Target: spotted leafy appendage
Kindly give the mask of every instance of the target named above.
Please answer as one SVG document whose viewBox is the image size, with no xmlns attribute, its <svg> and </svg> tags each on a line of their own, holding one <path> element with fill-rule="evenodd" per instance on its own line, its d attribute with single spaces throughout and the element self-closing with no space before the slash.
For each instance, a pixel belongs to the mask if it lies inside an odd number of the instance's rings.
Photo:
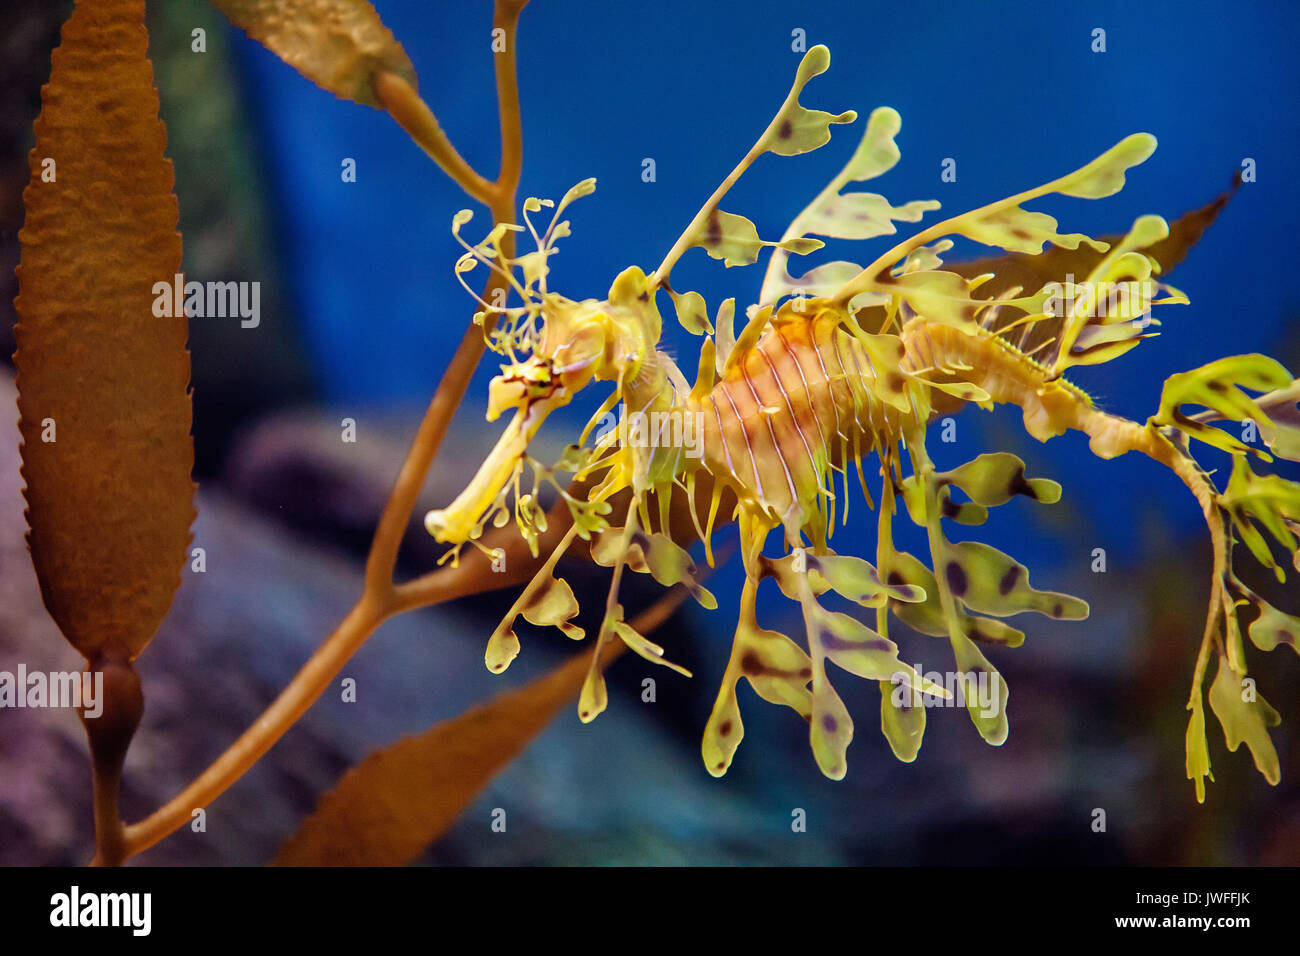
<svg viewBox="0 0 1300 956">
<path fill-rule="evenodd" d="M 766 246 L 776 246 L 786 251 L 801 254 L 806 254 L 817 250 L 823 245 L 819 240 L 799 238 L 775 242 L 760 240 L 755 224 L 745 217 L 715 209 L 692 235 L 692 244 L 702 247 L 711 257 L 724 260 L 724 264 L 729 267 L 750 265 L 756 261 L 762 248 Z"/>
<path fill-rule="evenodd" d="M 182 263 L 177 204 L 148 51 L 143 0 L 82 0 L 64 29 L 35 129 L 18 276 L 17 377 L 30 550 L 46 606 L 68 640 L 87 658 L 112 645 L 135 657 L 144 649 L 170 606 L 180 579 L 195 513 L 186 317 L 155 314 L 159 282 L 170 297 Z"/>
<path fill-rule="evenodd" d="M 1035 351 L 1051 346 L 1038 360 L 1057 375 L 1074 365 L 1095 364 L 1117 358 L 1150 334 L 1150 305 L 1187 302 L 1182 293 L 1152 278 L 1161 269 L 1157 260 L 1137 250 L 1158 245 L 1170 232 L 1158 216 L 1143 216 L 1117 247 L 1080 233 L 1061 233 L 1053 216 L 1025 209 L 1022 204 L 1053 193 L 1084 198 L 1102 198 L 1121 189 L 1128 169 L 1146 160 L 1155 148 L 1155 137 L 1141 133 L 1130 136 L 1082 168 L 1043 185 L 943 221 L 884 252 L 872 264 L 846 279 L 838 270 L 839 287 L 827 294 L 834 301 L 868 313 L 861 318 L 865 328 L 885 327 L 918 316 L 972 333 L 987 329 L 1011 342 L 1039 339 Z M 941 255 L 951 248 L 954 235 L 1022 254 L 1036 255 L 1045 248 L 1074 250 L 1085 246 L 1104 256 L 1078 288 L 1062 288 L 1063 275 L 1028 289 L 1004 284 L 993 299 L 979 290 L 996 277 L 992 273 L 970 276 L 942 267 Z M 773 278 L 773 290 L 790 287 Z M 1045 338 L 1034 333 L 1038 326 L 1049 331 Z"/>
<path fill-rule="evenodd" d="M 831 125 L 852 123 L 858 115 L 852 110 L 837 114 L 807 108 L 800 103 L 800 97 L 809 80 L 828 70 L 831 55 L 825 46 L 818 45 L 807 51 L 802 59 L 790 92 L 777 114 L 751 149 L 695 216 L 655 274 L 657 283 L 667 284 L 669 274 L 678 257 L 689 248 L 700 247 L 729 267 L 749 265 L 755 262 L 764 247 L 774 247 L 774 255 L 807 254 L 821 248 L 822 242 L 804 235 L 787 235 L 780 240 L 762 240 L 753 222 L 741 215 L 722 211 L 718 206 L 730 188 L 759 156 L 768 153 L 783 156 L 795 156 L 817 149 L 829 142 Z M 695 333 L 707 331 L 707 316 L 693 308 L 682 313 L 683 297 L 697 295 L 689 292 L 679 296 L 674 291 L 673 296 L 683 326 Z"/>
<path fill-rule="evenodd" d="M 1060 499 L 1060 485 L 1048 479 L 1026 477 L 1023 461 L 1008 453 L 985 454 L 946 473 L 932 470 L 919 433 L 910 439 L 916 472 L 899 484 L 909 513 L 915 522 L 928 530 L 933 567 L 938 573 L 913 556 L 894 548 L 888 515 L 894 496 L 887 485 L 878 544 L 878 565 L 889 583 L 911 585 L 925 591 L 924 602 L 890 601 L 890 610 L 902 621 L 922 633 L 950 638 L 957 671 L 971 680 L 982 680 L 998 695 L 991 707 L 976 706 L 977 701 L 965 700 L 968 712 L 980 735 L 990 744 L 1001 745 L 1008 733 L 1006 706 L 1009 694 L 1005 680 L 976 645 L 1016 647 L 1023 643 L 1025 634 L 1000 619 L 1032 611 L 1059 620 L 1078 620 L 1088 617 L 1088 603 L 1070 595 L 1031 588 L 1027 568 L 1001 552 L 979 542 L 950 543 L 941 527 L 943 517 L 969 525 L 985 521 L 988 507 L 1002 505 L 1018 494 L 1048 504 Z M 901 725 L 902 715 L 883 706 L 889 719 L 882 724 L 896 752 L 915 754 L 924 724 Z M 951 498 L 955 487 L 971 500 L 963 502 Z M 957 684 L 965 696 L 966 683 Z"/>
<path fill-rule="evenodd" d="M 1296 399 L 1283 394 L 1298 392 L 1295 380 L 1283 365 L 1267 355 L 1234 355 L 1170 377 L 1161 393 L 1160 408 L 1152 420 L 1152 424 L 1177 428 L 1197 440 L 1234 454 L 1261 454 L 1258 450 L 1207 423 L 1214 420 L 1256 421 L 1265 437 L 1281 438 L 1283 458 L 1300 443 L 1300 424 L 1294 424 Z M 1266 406 L 1279 418 L 1276 424 L 1259 400 L 1250 397 L 1243 389 L 1271 394 Z M 1213 414 L 1203 416 L 1185 414 L 1183 406 L 1203 406 Z"/>
<path fill-rule="evenodd" d="M 844 168 L 792 222 L 782 239 L 787 241 L 813 235 L 847 239 L 867 239 L 896 233 L 895 221 L 916 222 L 928 211 L 939 208 L 938 201 L 913 201 L 896 208 L 878 194 L 862 192 L 845 193 L 843 189 L 849 183 L 869 180 L 884 174 L 898 162 L 900 154 L 894 140 L 901 127 L 901 119 L 895 110 L 880 107 L 871 114 L 858 147 Z M 794 279 L 787 272 L 789 255 L 779 246 L 769 261 L 760 296 L 760 303 L 769 304 L 784 295 L 820 296 L 829 294 L 859 273 L 862 266 L 849 262 L 837 261 L 821 265 Z M 868 300 L 861 300 L 855 304 L 860 308 Z"/>
<path fill-rule="evenodd" d="M 1166 380 L 1159 409 L 1147 425 L 1166 436 L 1171 455 L 1181 466 L 1189 482 L 1196 488 L 1212 532 L 1215 574 L 1205 636 L 1193 677 L 1187 743 L 1187 775 L 1195 784 L 1198 802 L 1205 799 L 1204 780 L 1211 777 L 1202 700 L 1211 651 L 1217 668 L 1208 696 L 1231 752 L 1244 742 L 1251 748 L 1256 766 L 1270 783 L 1277 784 L 1281 769 L 1267 730 L 1280 722 L 1280 715 L 1258 695 L 1247 669 L 1240 610 L 1245 607 L 1255 610 L 1246 630 L 1254 646 L 1267 652 L 1284 645 L 1296 649 L 1300 631 L 1300 617 L 1275 607 L 1243 583 L 1232 570 L 1236 543 L 1284 583 L 1288 564 L 1300 571 L 1300 484 L 1281 476 L 1256 472 L 1255 464 L 1273 457 L 1244 440 L 1246 434 L 1215 427 L 1214 423 L 1255 424 L 1266 445 L 1281 457 L 1295 458 L 1300 450 L 1300 418 L 1296 406 L 1300 383 L 1280 363 L 1260 354 L 1229 356 Z M 1187 437 L 1231 454 L 1232 466 L 1225 487 L 1219 489 L 1192 456 Z M 1279 547 L 1289 560 L 1277 561 Z"/>
</svg>

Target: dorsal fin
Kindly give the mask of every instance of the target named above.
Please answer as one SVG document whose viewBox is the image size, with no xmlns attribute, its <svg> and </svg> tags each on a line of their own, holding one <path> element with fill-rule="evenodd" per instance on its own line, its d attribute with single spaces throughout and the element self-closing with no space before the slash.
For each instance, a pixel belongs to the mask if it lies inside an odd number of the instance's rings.
<svg viewBox="0 0 1300 956">
<path fill-rule="evenodd" d="M 1050 281 L 1062 281 L 1069 273 L 1079 281 L 1083 280 L 1106 255 L 1083 243 L 1076 249 L 1051 246 L 1038 255 L 1012 253 L 960 263 L 946 262 L 943 268 L 969 278 L 992 272 L 995 276 L 979 286 L 981 296 L 990 300 L 1002 297 L 1016 285 L 1031 293 Z M 1226 205 L 1242 182 L 1238 171 L 1231 187 L 1205 206 L 1190 211 L 1169 225 L 1168 236 L 1141 251 L 1160 264 L 1162 280 L 1181 262 Z M 1005 338 L 1023 352 L 1034 355 L 1039 361 L 1050 364 L 1056 344 L 1046 345 L 1052 339 L 1059 341 L 1065 317 L 1055 317 L 1034 322 L 1027 327 L 1021 326 Z M 1123 240 L 1124 233 L 1104 237 L 1104 241 L 1113 247 Z"/>
</svg>

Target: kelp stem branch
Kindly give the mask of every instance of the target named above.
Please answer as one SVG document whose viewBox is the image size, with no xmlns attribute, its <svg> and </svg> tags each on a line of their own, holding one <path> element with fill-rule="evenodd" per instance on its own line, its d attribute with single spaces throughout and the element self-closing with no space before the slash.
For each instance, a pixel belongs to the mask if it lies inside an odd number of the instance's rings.
<svg viewBox="0 0 1300 956">
<path fill-rule="evenodd" d="M 501 165 L 496 185 L 499 191 L 508 191 L 512 196 L 520 178 L 522 166 L 522 124 L 515 49 L 518 18 L 528 0 L 497 0 L 494 12 L 494 29 L 504 30 L 505 47 L 503 52 L 494 54 L 494 59 L 502 149 Z"/>
<path fill-rule="evenodd" d="M 110 645 L 102 650 L 86 665 L 86 671 L 99 685 L 100 710 L 95 716 L 83 710 L 81 718 L 87 733 L 91 757 L 93 785 L 93 804 L 96 850 L 92 865 L 117 866 L 128 856 L 125 833 L 118 809 L 118 798 L 122 771 L 128 749 L 143 714 L 143 698 L 140 679 L 130 663 L 130 653 L 125 649 Z"/>
<path fill-rule="evenodd" d="M 473 169 L 458 153 L 440 126 L 432 111 L 418 94 L 404 79 L 389 71 L 381 71 L 374 76 L 373 86 L 376 97 L 393 118 L 430 157 L 459 185 L 471 196 L 487 204 L 492 200 L 493 185 Z"/>
</svg>

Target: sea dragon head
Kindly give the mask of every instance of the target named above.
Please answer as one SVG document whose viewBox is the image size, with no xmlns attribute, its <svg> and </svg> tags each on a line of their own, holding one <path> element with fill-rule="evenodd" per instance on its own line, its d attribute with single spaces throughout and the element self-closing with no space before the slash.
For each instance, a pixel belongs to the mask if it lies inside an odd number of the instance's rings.
<svg viewBox="0 0 1300 956">
<path fill-rule="evenodd" d="M 569 223 L 558 218 L 569 201 L 594 190 L 594 179 L 576 185 L 558 205 L 533 198 L 524 203 L 524 219 L 537 244 L 537 250 L 515 258 L 504 255 L 499 242 L 506 231 L 523 231 L 523 227 L 499 223 L 480 244 L 467 247 L 455 270 L 459 278 L 482 262 L 502 276 L 523 304 L 509 307 L 485 302 L 475 321 L 484 327 L 489 348 L 507 359 L 490 385 L 487 420 L 492 422 L 513 408 L 516 413 L 466 488 L 448 507 L 427 512 L 424 526 L 437 541 L 457 546 L 478 539 L 487 521 L 508 510 L 507 497 L 514 488 L 516 517 L 521 529 L 540 514 L 534 493 L 520 493 L 519 480 L 528 459 L 527 448 L 550 412 L 569 403 L 575 394 L 594 381 L 626 382 L 636 377 L 656 348 L 662 325 L 648 277 L 639 267 L 629 267 L 616 278 L 606 299 L 573 300 L 546 289 L 547 261 L 556 239 L 569 234 Z M 540 235 L 528 219 L 528 213 L 556 205 L 551 225 Z M 467 211 L 453 219 L 454 235 L 469 218 Z"/>
</svg>

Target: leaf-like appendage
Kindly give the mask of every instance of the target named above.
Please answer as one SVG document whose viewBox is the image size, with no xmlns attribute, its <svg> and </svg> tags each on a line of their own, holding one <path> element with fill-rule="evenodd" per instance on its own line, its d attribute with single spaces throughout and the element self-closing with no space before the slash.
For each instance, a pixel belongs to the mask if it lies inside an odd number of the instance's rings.
<svg viewBox="0 0 1300 956">
<path fill-rule="evenodd" d="M 819 768 L 826 777 L 833 780 L 842 780 L 847 771 L 846 753 L 853 736 L 854 728 L 853 722 L 842 700 L 828 681 L 815 684 L 812 697 L 812 716 L 810 724 L 810 741 L 813 754 Z"/>
<path fill-rule="evenodd" d="M 886 681 L 880 683 L 882 701 L 881 708 L 881 729 L 897 759 L 908 764 L 915 760 L 922 744 L 926 723 L 926 708 L 923 703 L 919 705 L 914 701 L 912 689 L 902 682 L 894 683 Z"/>
<path fill-rule="evenodd" d="M 831 299 L 846 305 L 861 301 L 859 297 L 882 293 L 903 298 L 917 312 L 928 319 L 968 327 L 979 309 L 971 295 L 975 286 L 954 273 L 934 272 L 939 246 L 922 262 L 911 259 L 926 243 L 943 236 L 962 236 L 1022 253 L 1039 253 L 1045 244 L 1073 249 L 1084 243 L 1099 251 L 1108 250 L 1108 244 L 1081 234 L 1059 235 L 1055 218 L 1021 208 L 1025 202 L 1055 193 L 1086 198 L 1101 198 L 1122 189 L 1127 169 L 1145 160 L 1155 148 L 1155 137 L 1141 133 L 1132 135 L 1084 167 L 1055 180 L 941 222 L 890 249 L 832 295 Z M 1036 296 L 1003 302 L 1031 315 L 1039 311 L 1047 293 L 1041 290 Z M 1178 295 L 1168 301 L 1184 301 Z M 905 263 L 901 271 L 894 266 Z"/>
<path fill-rule="evenodd" d="M 1288 387 L 1260 396 L 1255 403 L 1267 415 L 1267 420 L 1258 422 L 1261 435 L 1273 454 L 1279 457 L 1300 462 L 1300 380 L 1296 380 Z"/>
<path fill-rule="evenodd" d="M 842 596 L 865 607 L 882 607 L 888 599 L 912 603 L 924 602 L 926 595 L 922 589 L 907 585 L 895 585 L 882 583 L 877 572 L 867 561 L 853 556 L 841 555 L 809 556 L 805 557 L 809 570 L 822 574 L 831 589 Z"/>
<path fill-rule="evenodd" d="M 890 610 L 902 621 L 921 633 L 936 636 L 948 636 L 948 628 L 941 604 L 937 582 L 932 572 L 918 559 L 906 552 L 894 552 L 888 559 L 889 579 L 904 581 L 926 594 L 922 602 L 890 602 Z M 958 604 L 955 610 L 961 632 L 970 639 L 980 643 L 1016 647 L 1024 643 L 1024 633 L 998 619 L 973 615 L 966 612 L 964 605 Z"/>
<path fill-rule="evenodd" d="M 1247 592 L 1247 597 L 1255 604 L 1259 611 L 1259 616 L 1249 625 L 1249 635 L 1253 644 L 1262 650 L 1271 651 L 1280 646 L 1290 647 L 1294 653 L 1300 654 L 1300 616 L 1288 614 L 1282 611 L 1252 592 Z"/>
<path fill-rule="evenodd" d="M 235 24 L 317 85 L 343 98 L 379 108 L 371 78 L 383 69 L 403 78 L 414 90 L 418 84 L 412 63 L 368 0 L 213 0 L 214 4 Z"/>
<path fill-rule="evenodd" d="M 1219 417 L 1235 421 L 1253 419 L 1263 424 L 1270 420 L 1255 400 L 1246 395 L 1242 388 L 1269 393 L 1292 386 L 1294 378 L 1277 360 L 1258 353 L 1226 357 L 1192 370 L 1170 376 L 1164 384 L 1159 410 L 1152 420 L 1157 425 L 1174 426 L 1199 440 L 1234 454 L 1258 452 L 1225 432 L 1184 414 L 1180 409 L 1185 405 L 1205 406 Z"/>
<path fill-rule="evenodd" d="M 1083 234 L 1060 234 L 1056 231 L 1057 219 L 1044 213 L 1027 211 L 1018 206 L 1010 206 L 991 211 L 987 214 L 968 220 L 961 233 L 983 244 L 1002 248 L 1011 252 L 1034 254 L 1041 252 L 1043 245 L 1049 243 L 1069 249 L 1077 248 L 1082 243 L 1086 243 L 1103 252 L 1106 246 Z"/>
<path fill-rule="evenodd" d="M 1295 553 L 1300 542 L 1295 532 L 1296 522 L 1300 522 L 1300 484 L 1277 475 L 1261 475 L 1254 472 L 1246 456 L 1239 454 L 1234 456 L 1232 475 L 1225 490 L 1219 497 L 1219 502 L 1228 514 L 1241 540 L 1262 565 L 1274 570 L 1279 582 L 1285 578 L 1284 570 L 1276 563 L 1269 546 L 1256 526 L 1260 525 L 1290 553 Z"/>
<path fill-rule="evenodd" d="M 698 292 L 690 291 L 680 294 L 669 290 L 676 314 L 680 324 L 691 334 L 713 333 L 713 327 L 710 321 L 706 304 L 703 298 Z"/>
<path fill-rule="evenodd" d="M 31 554 L 46 606 L 68 640 L 87 658 L 111 644 L 138 656 L 154 634 L 178 587 L 195 514 L 186 318 L 155 315 L 156 282 L 172 294 L 181 263 L 178 211 L 145 34 L 143 0 L 104 0 L 79 4 L 63 31 L 37 123 L 21 242 L 16 361 Z M 56 171 L 47 183 L 41 174 L 46 168 Z"/>
<path fill-rule="evenodd" d="M 815 615 L 814 621 L 817 626 L 816 642 L 827 658 L 843 669 L 857 676 L 877 681 L 901 679 L 921 693 L 942 693 L 938 686 L 926 679 L 898 657 L 898 649 L 895 644 L 854 618 L 839 612 L 827 612 L 823 610 Z"/>
<path fill-rule="evenodd" d="M 1028 584 L 1028 573 L 1025 567 L 1001 551 L 979 542 L 961 542 L 949 545 L 949 551 L 943 571 L 953 595 L 973 610 L 998 616 L 1007 616 L 1022 612 L 1031 611 L 1058 619 L 1083 620 L 1089 616 L 1088 602 L 1068 594 L 1036 590 Z"/>
<path fill-rule="evenodd" d="M 892 206 L 884 197 L 873 193 L 855 192 L 834 195 L 812 211 L 805 224 L 805 234 L 823 235 L 852 240 L 863 240 L 896 233 L 895 221 L 919 222 L 925 212 L 939 207 L 936 201 L 912 201 L 900 207 Z"/>
<path fill-rule="evenodd" d="M 858 146 L 848 163 L 816 198 L 792 222 L 782 239 L 791 240 L 814 234 L 846 239 L 865 239 L 896 233 L 894 221 L 917 222 L 925 212 L 939 208 L 937 200 L 913 201 L 895 208 L 882 196 L 872 193 L 843 193 L 843 187 L 851 182 L 868 180 L 883 174 L 897 164 L 900 154 L 894 139 L 902 125 L 897 111 L 880 107 L 872 112 Z M 860 272 L 861 266 L 851 262 L 837 261 L 818 266 L 796 279 L 787 274 L 788 255 L 779 247 L 774 253 L 766 271 L 759 302 L 770 303 L 785 294 L 808 296 L 828 295 Z M 857 307 L 867 303 L 859 300 Z"/>
<path fill-rule="evenodd" d="M 1209 203 L 1168 224 L 1158 216 L 1140 216 L 1128 234 L 1103 236 L 1101 244 L 1111 246 L 1108 253 L 1099 252 L 1093 245 L 1084 243 L 1073 249 L 1053 245 L 1038 254 L 1013 253 L 961 263 L 948 263 L 947 268 L 971 279 L 985 274 L 990 277 L 978 290 L 991 301 L 1026 290 L 1040 289 L 1049 283 L 1059 283 L 1068 275 L 1088 277 L 1097 269 L 1104 259 L 1138 248 L 1158 265 L 1161 276 L 1168 276 L 1213 222 L 1232 196 L 1232 192 L 1225 192 Z M 1052 317 L 1017 327 L 1007 338 L 1022 351 L 1036 356 L 1045 364 L 1051 365 L 1059 351 L 1063 328 L 1071 319 L 1063 309 Z"/>
<path fill-rule="evenodd" d="M 809 110 L 797 101 L 803 88 L 812 78 L 825 72 L 829 66 L 830 58 L 829 50 L 822 44 L 807 51 L 802 59 L 790 94 L 759 145 L 777 155 L 792 156 L 815 150 L 830 140 L 830 125 L 854 122 L 857 114 L 851 110 L 838 115 L 819 110 Z"/>
<path fill-rule="evenodd" d="M 1127 170 L 1144 162 L 1151 156 L 1157 145 L 1155 137 L 1147 133 L 1137 133 L 1129 136 L 1085 166 L 1053 183 L 1055 190 L 1066 196 L 1094 199 L 1104 198 L 1120 191 L 1124 185 Z"/>
<path fill-rule="evenodd" d="M 752 220 L 715 208 L 692 236 L 692 244 L 702 247 L 712 258 L 724 260 L 724 264 L 728 267 L 749 265 L 756 261 L 763 246 L 775 246 L 790 252 L 805 254 L 815 251 L 824 245 L 819 239 L 798 238 L 777 242 L 761 241 Z"/>
<path fill-rule="evenodd" d="M 1222 725 L 1228 750 L 1234 753 L 1243 741 L 1250 748 L 1256 767 L 1270 784 L 1275 785 L 1280 781 L 1280 767 L 1277 753 L 1267 729 L 1280 724 L 1280 715 L 1252 688 L 1247 692 L 1239 675 L 1221 657 L 1216 675 L 1208 694 L 1210 706 Z"/>
<path fill-rule="evenodd" d="M 685 668 L 669 661 L 664 658 L 664 650 L 661 646 L 650 641 L 629 624 L 619 619 L 613 625 L 614 631 L 627 646 L 645 660 L 664 666 L 686 677 L 692 677 L 691 672 Z"/>
<path fill-rule="evenodd" d="M 962 635 L 956 635 L 952 640 L 956 669 L 964 677 L 958 684 L 960 698 L 981 737 L 990 745 L 999 746 L 1006 741 L 1009 731 L 1007 712 L 1009 689 L 1005 680 L 974 643 Z M 996 695 L 985 699 L 981 699 L 985 695 Z"/>
<path fill-rule="evenodd" d="M 551 577 L 542 584 L 521 609 L 522 616 L 530 623 L 536 626 L 556 626 L 572 639 L 583 639 L 583 629 L 569 622 L 579 613 L 579 605 L 568 582 L 561 578 Z"/>
<path fill-rule="evenodd" d="M 725 773 L 743 736 L 743 727 L 735 688 L 740 678 L 745 677 L 759 696 L 770 703 L 790 707 L 806 720 L 812 720 L 812 695 L 808 686 L 813 674 L 812 663 L 807 653 L 785 634 L 761 628 L 742 614 L 737 626 L 732 653 L 733 666 L 728 667 L 703 735 L 702 755 L 706 768 L 715 777 Z"/>
<path fill-rule="evenodd" d="M 626 552 L 620 551 L 623 528 L 612 528 L 596 538 L 591 550 L 592 561 L 604 567 L 615 567 L 622 559 L 630 570 L 639 573 L 650 573 L 661 586 L 670 587 L 680 584 L 706 609 L 712 610 L 717 608 L 716 597 L 699 583 L 699 571 L 689 554 L 664 533 L 647 534 L 636 531 Z"/>
<path fill-rule="evenodd" d="M 1025 478 L 1023 462 L 1012 454 L 987 454 L 947 472 L 934 473 L 919 436 L 910 436 L 917 472 L 902 482 L 903 500 L 913 521 L 928 529 L 934 572 L 911 554 L 895 550 L 888 521 L 883 518 L 877 544 L 879 574 L 891 585 L 912 585 L 924 591 L 924 600 L 911 603 L 889 600 L 889 608 L 900 620 L 924 634 L 949 637 L 960 681 L 957 688 L 981 737 L 992 746 L 1004 743 L 1008 732 L 1006 709 L 1009 693 L 1005 680 L 984 656 L 975 642 L 1013 647 L 1023 644 L 1024 634 L 999 619 L 1030 610 L 1059 619 L 1081 619 L 1089 614 L 1086 602 L 1066 594 L 1039 591 L 1029 586 L 1026 568 L 993 547 L 977 542 L 949 542 L 941 525 L 944 517 L 970 524 L 983 522 L 987 507 L 1001 505 L 1019 493 L 1046 502 L 1058 501 L 1061 489 L 1054 481 Z M 912 734 L 923 732 L 923 724 L 905 714 L 893 698 L 882 703 L 882 728 L 901 760 L 914 756 Z M 949 488 L 958 487 L 973 500 L 965 503 L 952 502 Z M 887 515 L 894 499 L 889 483 L 881 515 Z"/>
<path fill-rule="evenodd" d="M 1211 770 L 1206 735 L 1204 706 L 1199 692 L 1189 707 L 1192 712 L 1185 738 L 1186 759 L 1185 763 L 1186 777 L 1194 782 L 1198 803 L 1203 803 L 1205 798 L 1205 778 L 1214 779 Z"/>
<path fill-rule="evenodd" d="M 773 577 L 784 595 L 792 600 L 800 600 L 800 579 L 806 573 L 808 583 L 814 594 L 819 596 L 829 589 L 865 607 L 874 608 L 883 607 L 888 599 L 911 603 L 923 602 L 926 598 L 924 589 L 907 584 L 887 584 L 882 582 L 876 569 L 868 562 L 857 557 L 837 554 L 813 555 L 802 550 L 779 559 L 761 558 L 764 573 Z M 802 563 L 802 569 L 797 569 L 796 561 Z"/>
<path fill-rule="evenodd" d="M 860 272 L 861 265 L 843 260 L 836 260 L 813 268 L 799 277 L 795 278 L 778 274 L 774 282 L 765 282 L 760 298 L 764 302 L 771 302 L 781 295 L 786 294 L 813 297 L 829 295 Z M 773 261 L 778 258 L 774 254 Z"/>
<path fill-rule="evenodd" d="M 1061 485 L 1048 478 L 1025 478 L 1025 466 L 1022 460 L 1010 453 L 986 453 L 948 472 L 934 475 L 939 482 L 957 486 L 975 503 L 987 507 L 1004 504 L 1016 495 L 1023 495 L 1044 503 L 1054 503 L 1060 500 Z"/>
</svg>

